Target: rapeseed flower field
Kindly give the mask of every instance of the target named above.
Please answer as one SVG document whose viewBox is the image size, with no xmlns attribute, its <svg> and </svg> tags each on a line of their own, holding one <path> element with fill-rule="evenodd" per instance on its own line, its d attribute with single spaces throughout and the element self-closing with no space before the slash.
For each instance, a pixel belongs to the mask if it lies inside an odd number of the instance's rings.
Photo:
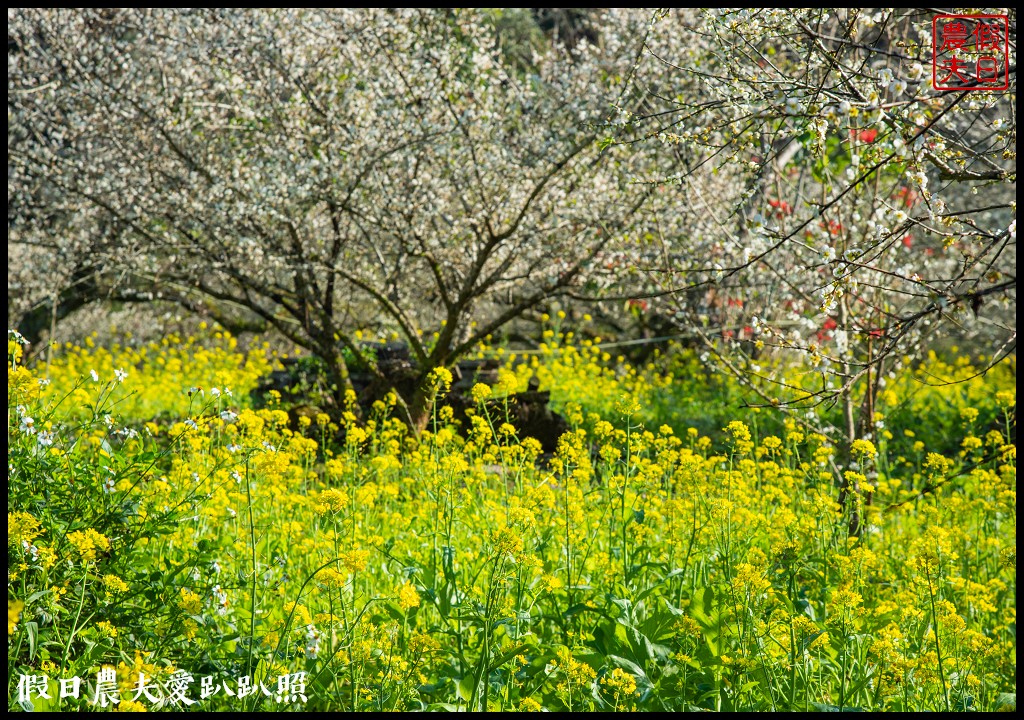
<svg viewBox="0 0 1024 720">
<path fill-rule="evenodd" d="M 201 340 L 171 337 L 150 346 L 68 347 L 45 365 L 25 367 L 17 336 L 8 344 L 8 690 L 9 708 L 55 709 L 650 711 L 708 710 L 995 710 L 1015 708 L 1016 481 L 1014 368 L 978 375 L 968 358 L 945 363 L 935 355 L 889 384 L 872 440 L 859 440 L 844 457 L 833 439 L 788 419 L 713 400 L 739 392 L 700 378 L 697 360 L 683 353 L 671 372 L 630 367 L 595 343 L 552 332 L 538 352 L 517 357 L 507 351 L 498 384 L 473 387 L 476 409 L 460 429 L 444 399 L 453 377 L 441 367 L 432 377 L 436 397 L 431 423 L 418 437 L 393 416 L 390 396 L 359 417 L 354 395 L 342 413 L 292 419 L 280 404 L 254 408 L 249 395 L 275 361 L 263 345 L 242 352 L 225 332 Z M 502 400 L 532 379 L 538 379 L 571 426 L 549 457 L 534 438 L 519 437 Z M 965 379 L 957 385 L 920 385 L 914 374 Z M 858 489 L 839 500 L 841 479 Z M 850 534 L 853 511 L 863 530 Z"/>
</svg>

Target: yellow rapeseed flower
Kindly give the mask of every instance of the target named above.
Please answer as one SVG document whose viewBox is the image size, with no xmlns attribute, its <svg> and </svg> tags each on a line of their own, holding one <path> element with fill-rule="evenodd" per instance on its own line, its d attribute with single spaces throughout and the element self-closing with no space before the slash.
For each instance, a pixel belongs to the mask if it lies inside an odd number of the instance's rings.
<svg viewBox="0 0 1024 720">
<path fill-rule="evenodd" d="M 412 608 L 419 606 L 421 601 L 419 594 L 413 585 L 408 580 L 398 589 L 398 604 L 400 609 L 405 612 Z"/>
<path fill-rule="evenodd" d="M 432 370 L 427 379 L 427 387 L 434 395 L 447 393 L 451 386 L 453 380 L 451 372 L 447 368 L 441 367 L 437 367 Z"/>
<path fill-rule="evenodd" d="M 201 613 L 202 607 L 202 602 L 199 595 L 186 588 L 180 588 L 180 597 L 178 601 L 178 606 L 186 613 L 192 615 L 197 615 Z"/>
<path fill-rule="evenodd" d="M 122 593 L 127 592 L 130 588 L 122 579 L 117 576 L 110 574 L 108 574 L 103 577 L 102 582 L 109 592 L 114 593 Z"/>
<path fill-rule="evenodd" d="M 35 538 L 44 532 L 41 528 L 39 521 L 30 514 L 25 512 L 8 513 L 8 547 L 15 547 L 19 545 L 23 542 L 32 543 Z"/>
<path fill-rule="evenodd" d="M 8 605 L 8 635 L 12 634 L 20 618 L 21 613 L 24 609 L 24 602 L 19 600 L 11 601 L 9 598 Z"/>
<path fill-rule="evenodd" d="M 9 406 L 30 402 L 39 396 L 39 384 L 29 370 L 20 365 L 15 368 L 8 367 L 8 402 Z"/>
<path fill-rule="evenodd" d="M 109 550 L 110 545 L 109 540 L 104 536 L 91 528 L 84 531 L 75 531 L 68 534 L 67 538 L 78 553 L 83 562 L 88 562 L 95 561 L 97 556 L 97 552 Z"/>
<path fill-rule="evenodd" d="M 862 439 L 853 440 L 851 447 L 851 454 L 855 457 L 872 458 L 877 455 L 877 451 L 874 445 L 870 440 Z"/>
<path fill-rule="evenodd" d="M 473 400 L 478 403 L 488 399 L 491 395 L 491 388 L 485 384 L 481 383 L 477 383 L 472 388 L 470 393 Z"/>
<path fill-rule="evenodd" d="M 283 608 L 286 618 L 294 612 L 292 627 L 303 627 L 312 624 L 312 619 L 308 609 L 303 605 L 292 601 L 285 604 Z"/>
<path fill-rule="evenodd" d="M 349 572 L 358 572 L 364 570 L 368 563 L 370 553 L 366 550 L 358 549 L 341 553 L 341 560 L 343 565 L 347 568 Z"/>
<path fill-rule="evenodd" d="M 616 667 L 608 674 L 601 678 L 600 684 L 608 691 L 616 696 L 621 696 L 630 697 L 637 694 L 636 678 L 631 674 L 626 672 L 620 668 Z"/>
</svg>

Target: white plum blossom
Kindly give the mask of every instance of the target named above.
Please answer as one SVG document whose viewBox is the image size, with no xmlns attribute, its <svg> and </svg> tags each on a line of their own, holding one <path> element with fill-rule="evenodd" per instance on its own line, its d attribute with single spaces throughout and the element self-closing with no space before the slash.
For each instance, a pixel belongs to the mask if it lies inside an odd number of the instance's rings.
<svg viewBox="0 0 1024 720">
<path fill-rule="evenodd" d="M 652 30 L 650 13 L 640 8 L 587 11 L 600 42 L 526 41 L 507 28 L 537 27 L 530 10 L 504 9 L 505 24 L 489 9 L 294 9 L 17 9 L 9 16 L 9 157 L 10 244 L 33 262 L 20 265 L 63 269 L 58 284 L 71 282 L 71 268 L 94 265 L 111 268 L 97 280 L 103 298 L 155 283 L 167 289 L 187 286 L 218 310 L 242 307 L 321 358 L 333 374 L 329 386 L 340 406 L 347 388 L 344 356 L 331 350 L 354 340 L 359 327 L 395 320 L 416 361 L 448 365 L 512 321 L 569 291 L 615 292 L 645 253 L 630 239 L 657 216 L 677 244 L 686 219 L 674 216 L 675 195 L 650 191 L 636 178 L 664 178 L 683 167 L 668 153 L 636 152 L 612 136 L 649 104 L 643 93 L 625 87 L 665 87 L 678 73 L 654 61 L 637 66 L 636 39 L 647 35 L 652 53 L 681 48 L 679 31 L 700 18 L 697 11 L 667 14 Z M 661 134 L 667 143 L 706 143 L 702 128 L 674 127 Z M 19 275 L 35 292 L 23 305 L 54 296 L 37 270 Z M 297 325 L 285 307 L 333 308 Z M 125 252 L 112 251 L 104 233 L 123 226 Z M 428 410 L 409 402 L 397 405 L 419 414 L 407 421 L 425 422 Z M 40 250 L 43 238 L 70 237 L 52 252 Z M 617 252 L 629 258 L 610 273 L 603 260 Z M 381 257 L 398 270 L 391 280 L 382 275 Z"/>
<path fill-rule="evenodd" d="M 25 552 L 30 555 L 31 559 L 34 561 L 38 561 L 39 557 L 38 552 L 38 547 L 32 544 L 27 541 L 23 540 L 22 543 L 22 547 Z"/>
<path fill-rule="evenodd" d="M 305 640 L 306 640 L 305 653 L 306 659 L 316 659 L 320 649 L 320 642 L 321 636 L 313 624 L 309 624 L 306 628 Z"/>
<path fill-rule="evenodd" d="M 229 606 L 229 600 L 227 594 L 218 583 L 211 590 L 212 599 L 215 609 L 216 614 L 219 616 L 224 616 L 227 614 Z"/>
<path fill-rule="evenodd" d="M 833 336 L 837 351 L 841 354 L 845 354 L 849 348 L 848 339 L 848 334 L 845 330 L 837 329 L 833 331 Z"/>
<path fill-rule="evenodd" d="M 9 254 L 9 284 L 27 287 L 25 306 L 47 300 L 81 258 L 96 258 L 122 278 L 153 278 L 193 290 L 215 310 L 241 306 L 312 349 L 357 343 L 356 327 L 398 326 L 411 351 L 436 366 L 450 362 L 489 333 L 500 334 L 505 312 L 539 312 L 552 297 L 656 297 L 664 316 L 726 357 L 749 350 L 718 329 L 740 326 L 754 304 L 785 329 L 766 356 L 811 364 L 856 408 L 874 372 L 847 384 L 822 344 L 833 328 L 820 314 L 846 313 L 843 363 L 860 369 L 925 351 L 940 328 L 960 334 L 982 349 L 1015 331 L 1015 90 L 943 95 L 930 88 L 930 64 L 915 53 L 932 37 L 932 19 L 915 10 L 667 10 L 653 24 L 646 10 L 602 10 L 589 16 L 599 41 L 569 48 L 542 42 L 514 62 L 489 11 L 263 9 L 112 11 L 20 8 L 9 14 Z M 986 292 L 978 311 L 989 321 L 968 326 L 933 300 L 939 290 L 947 307 L 967 308 L 970 293 Z M 122 226 L 129 253 L 110 255 L 107 229 Z M 296 325 L 294 310 L 332 307 Z M 339 365 L 333 378 L 339 407 L 346 387 Z M 863 329 L 880 325 L 889 340 L 873 343 Z M 836 255 L 856 244 L 863 252 L 841 263 Z M 222 383 L 211 398 L 231 396 Z M 111 28 L 132 27 L 127 39 Z"/>
</svg>

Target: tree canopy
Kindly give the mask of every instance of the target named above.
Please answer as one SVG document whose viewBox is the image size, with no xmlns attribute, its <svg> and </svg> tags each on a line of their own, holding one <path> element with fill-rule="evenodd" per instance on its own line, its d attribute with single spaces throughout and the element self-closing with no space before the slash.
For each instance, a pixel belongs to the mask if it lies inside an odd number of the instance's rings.
<svg viewBox="0 0 1024 720">
<path fill-rule="evenodd" d="M 797 10 L 729 11 L 299 10 L 49 10 L 12 10 L 9 31 L 9 290 L 15 290 L 14 319 L 34 328 L 94 297 L 169 297 L 230 324 L 268 325 L 325 360 L 339 398 L 348 384 L 347 356 L 375 368 L 355 338 L 359 328 L 385 328 L 404 337 L 417 363 L 419 391 L 401 401 L 410 422 L 423 421 L 426 377 L 523 314 L 550 303 L 638 300 L 705 344 L 711 358 L 743 377 L 767 404 L 805 408 L 842 397 L 848 409 L 847 437 L 868 433 L 873 401 L 888 374 L 946 330 L 987 343 L 996 359 L 1015 349 L 1015 66 L 1006 91 L 935 91 L 929 78 L 931 15 L 919 11 Z M 795 353 L 808 359 L 808 382 L 784 388 L 761 358 Z"/>
</svg>

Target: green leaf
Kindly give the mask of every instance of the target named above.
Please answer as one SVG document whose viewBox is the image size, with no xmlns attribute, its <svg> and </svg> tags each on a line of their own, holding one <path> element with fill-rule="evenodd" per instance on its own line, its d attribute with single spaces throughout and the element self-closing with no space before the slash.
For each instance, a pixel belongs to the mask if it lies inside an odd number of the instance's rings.
<svg viewBox="0 0 1024 720">
<path fill-rule="evenodd" d="M 530 647 L 528 644 L 521 644 L 515 646 L 494 658 L 489 666 L 488 673 L 499 668 L 514 657 Z"/>
<path fill-rule="evenodd" d="M 811 644 L 819 637 L 826 632 L 822 630 L 814 633 L 804 638 L 801 642 L 801 650 L 806 651 Z"/>
<path fill-rule="evenodd" d="M 24 627 L 27 635 L 29 646 L 29 662 L 31 662 L 34 658 L 36 650 L 38 633 L 38 624 L 34 621 L 24 623 Z"/>
<path fill-rule="evenodd" d="M 683 609 L 676 607 L 670 603 L 667 598 L 662 598 L 665 605 L 670 614 L 674 616 L 683 616 L 687 613 Z"/>
<path fill-rule="evenodd" d="M 25 601 L 25 605 L 26 607 L 32 604 L 36 600 L 50 593 L 52 591 L 48 589 L 44 589 L 31 594 Z"/>
<path fill-rule="evenodd" d="M 271 666 L 265 659 L 260 659 L 258 662 L 253 674 L 253 686 L 256 687 L 267 679 Z"/>
<path fill-rule="evenodd" d="M 459 680 L 456 689 L 456 696 L 461 700 L 465 702 L 469 702 L 472 696 L 475 685 L 475 678 L 471 675 L 469 675 Z"/>
<path fill-rule="evenodd" d="M 806 615 L 813 621 L 816 621 L 816 617 L 814 609 L 811 603 L 805 599 L 799 599 L 795 601 L 794 606 L 797 611 Z"/>
<path fill-rule="evenodd" d="M 631 673 L 639 679 L 643 679 L 647 684 L 651 683 L 645 672 L 639 665 L 623 657 L 615 655 L 608 655 L 608 660 L 617 666 Z"/>
<path fill-rule="evenodd" d="M 434 694 L 448 687 L 451 683 L 451 679 L 447 677 L 444 677 L 437 681 L 437 682 L 420 685 L 417 689 L 418 692 L 422 694 Z"/>
<path fill-rule="evenodd" d="M 995 706 L 998 711 L 1007 712 L 1016 710 L 1016 697 L 1015 693 L 1005 693 L 1005 692 L 997 695 L 995 702 Z"/>
</svg>

